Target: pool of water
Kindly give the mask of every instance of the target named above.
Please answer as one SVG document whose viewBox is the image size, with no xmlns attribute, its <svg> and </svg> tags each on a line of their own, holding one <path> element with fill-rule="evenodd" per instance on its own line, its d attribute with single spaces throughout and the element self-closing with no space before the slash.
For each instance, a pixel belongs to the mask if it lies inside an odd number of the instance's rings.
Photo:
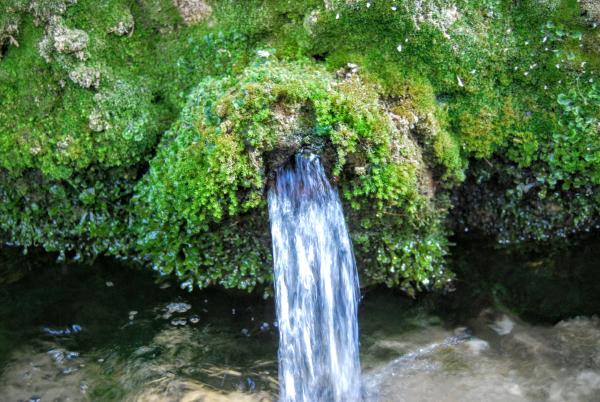
<svg viewBox="0 0 600 402">
<path fill-rule="evenodd" d="M 269 401 L 277 399 L 277 330 L 273 301 L 254 296 L 212 290 L 189 294 L 172 283 L 156 284 L 152 275 L 126 268 L 113 261 L 101 261 L 93 266 L 68 266 L 54 263 L 51 255 L 22 255 L 12 250 L 0 250 L 0 401 Z M 498 248 L 492 244 L 463 240 L 454 249 L 451 263 L 458 274 L 455 291 L 444 294 L 428 294 L 412 300 L 397 292 L 379 288 L 364 290 L 359 313 L 364 397 L 369 401 L 600 401 L 600 320 L 594 315 L 600 312 L 600 240 L 585 240 L 568 247 Z"/>
</svg>

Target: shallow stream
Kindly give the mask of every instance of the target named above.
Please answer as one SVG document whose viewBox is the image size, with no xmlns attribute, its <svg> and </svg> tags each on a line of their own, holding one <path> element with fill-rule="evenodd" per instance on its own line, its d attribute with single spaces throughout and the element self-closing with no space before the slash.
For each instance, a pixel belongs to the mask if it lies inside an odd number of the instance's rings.
<svg viewBox="0 0 600 402">
<path fill-rule="evenodd" d="M 0 401 L 269 401 L 277 399 L 277 332 L 273 300 L 213 290 L 190 294 L 177 288 L 174 283 L 155 284 L 152 275 L 126 268 L 113 261 L 102 261 L 92 266 L 67 266 L 54 263 L 49 255 L 21 255 L 13 250 L 0 250 L 0 337 Z M 429 293 L 413 300 L 396 291 L 379 288 L 364 290 L 359 312 L 363 392 L 366 401 L 600 401 L 600 320 L 593 315 L 600 313 L 600 240 L 586 240 L 570 246 L 529 249 L 504 247 L 468 240 L 459 240 L 451 263 L 458 274 L 455 291 L 444 294 Z"/>
</svg>

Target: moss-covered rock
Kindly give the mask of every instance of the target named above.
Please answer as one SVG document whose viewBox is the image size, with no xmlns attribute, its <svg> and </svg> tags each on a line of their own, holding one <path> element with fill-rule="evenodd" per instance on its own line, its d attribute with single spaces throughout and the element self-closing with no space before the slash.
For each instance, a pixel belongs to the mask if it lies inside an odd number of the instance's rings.
<svg viewBox="0 0 600 402">
<path fill-rule="evenodd" d="M 160 130 L 160 108 L 153 103 L 154 97 L 149 79 L 136 74 L 136 68 L 123 65 L 124 59 L 134 56 L 145 57 L 145 39 L 132 40 L 125 46 L 119 43 L 120 39 L 110 35 L 111 19 L 93 9 L 93 4 L 82 2 L 75 7 L 69 7 L 74 1 L 31 1 L 27 7 L 21 1 L 21 8 L 10 8 L 21 21 L 20 47 L 7 53 L 2 62 L 0 81 L 3 90 L 0 96 L 0 166 L 13 172 L 32 168 L 41 170 L 46 176 L 58 179 L 66 178 L 93 165 L 106 167 L 129 166 L 140 162 L 155 143 Z"/>
<path fill-rule="evenodd" d="M 271 279 L 269 240 L 264 196 L 274 169 L 302 148 L 319 153 L 342 194 L 359 264 L 366 280 L 410 289 L 442 284 L 451 276 L 442 268 L 450 228 L 480 232 L 503 240 L 540 239 L 596 228 L 600 219 L 600 86 L 600 30 L 594 1 L 558 0 L 397 1 L 329 0 L 175 1 L 171 0 L 6 0 L 0 6 L 0 228 L 4 241 L 26 247 L 38 245 L 74 258 L 116 255 L 140 261 L 165 274 L 175 272 L 187 286 L 216 284 L 250 289 Z"/>
<path fill-rule="evenodd" d="M 265 222 L 265 194 L 272 172 L 304 148 L 322 155 L 349 206 L 359 218 L 353 230 L 359 258 L 371 262 L 365 272 L 370 280 L 399 284 L 405 279 L 427 281 L 447 278 L 441 267 L 446 243 L 432 205 L 433 194 L 421 178 L 431 173 L 421 154 L 421 149 L 411 136 L 411 129 L 399 130 L 379 99 L 376 89 L 352 74 L 341 81 L 312 63 L 285 63 L 268 61 L 267 51 L 261 51 L 263 58 L 236 78 L 208 79 L 193 90 L 179 120 L 163 139 L 135 198 L 139 252 L 163 273 L 176 272 L 183 280 L 206 285 L 217 282 L 226 286 L 253 286 L 270 273 L 268 236 L 255 237 L 245 226 L 256 220 Z M 216 265 L 210 253 L 229 243 L 242 252 L 224 253 Z M 239 230 L 225 229 L 237 225 Z M 398 272 L 389 268 L 398 265 Z"/>
</svg>

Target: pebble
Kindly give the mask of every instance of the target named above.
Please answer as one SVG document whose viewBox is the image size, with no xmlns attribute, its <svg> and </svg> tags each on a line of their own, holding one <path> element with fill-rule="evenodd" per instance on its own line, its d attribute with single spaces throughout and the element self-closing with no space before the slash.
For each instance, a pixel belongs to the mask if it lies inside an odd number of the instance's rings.
<svg viewBox="0 0 600 402">
<path fill-rule="evenodd" d="M 171 325 L 176 326 L 184 326 L 187 324 L 187 320 L 184 318 L 176 318 L 172 320 L 171 321 Z"/>
<path fill-rule="evenodd" d="M 518 384 L 511 384 L 506 386 L 507 391 L 511 394 L 517 396 L 522 396 L 523 394 L 521 388 Z"/>
<path fill-rule="evenodd" d="M 174 303 L 167 304 L 166 308 L 167 312 L 172 313 L 184 313 L 190 310 L 192 306 L 190 304 L 181 302 L 179 303 Z"/>
<path fill-rule="evenodd" d="M 475 338 L 476 339 L 472 339 L 465 342 L 465 346 L 467 347 L 469 351 L 475 355 L 479 355 L 481 352 L 489 349 L 489 343 L 483 340 Z"/>
<path fill-rule="evenodd" d="M 509 318 L 505 315 L 503 315 L 501 319 L 489 325 L 490 328 L 495 331 L 498 335 L 502 336 L 507 335 L 511 333 L 514 327 L 514 322 Z"/>
<path fill-rule="evenodd" d="M 76 358 L 79 357 L 79 352 L 67 352 L 66 354 L 66 358 L 71 360 Z"/>
</svg>

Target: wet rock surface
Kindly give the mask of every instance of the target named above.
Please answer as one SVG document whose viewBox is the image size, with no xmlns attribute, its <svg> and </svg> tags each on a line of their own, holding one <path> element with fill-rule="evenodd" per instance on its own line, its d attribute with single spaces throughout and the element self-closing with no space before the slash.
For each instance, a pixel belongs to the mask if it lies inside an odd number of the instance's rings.
<svg viewBox="0 0 600 402">
<path fill-rule="evenodd" d="M 413 344 L 403 346 L 411 350 L 388 363 L 366 372 L 364 378 L 368 401 L 479 401 L 483 399 L 493 401 L 594 401 L 600 391 L 600 365 L 597 361 L 600 342 L 600 323 L 596 317 L 588 318 L 580 317 L 562 321 L 554 326 L 533 326 L 506 315 L 494 324 L 502 328 L 509 319 L 513 322 L 513 329 L 510 334 L 502 334 L 485 329 L 489 324 L 483 313 L 473 324 L 480 327 L 482 332 L 475 330 L 468 336 L 461 338 L 441 329 L 433 334 L 416 339 L 416 334 L 403 334 Z"/>
</svg>

